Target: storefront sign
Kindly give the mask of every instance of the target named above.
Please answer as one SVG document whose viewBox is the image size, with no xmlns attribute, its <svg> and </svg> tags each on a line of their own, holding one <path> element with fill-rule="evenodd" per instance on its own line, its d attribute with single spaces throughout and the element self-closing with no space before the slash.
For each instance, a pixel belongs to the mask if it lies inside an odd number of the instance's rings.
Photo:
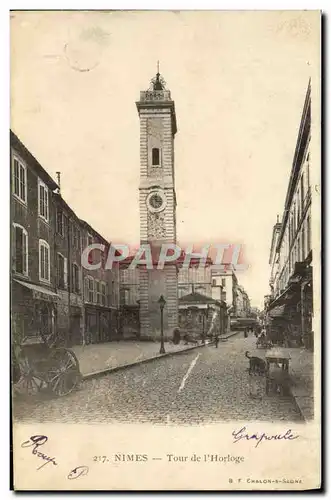
<svg viewBox="0 0 331 500">
<path fill-rule="evenodd" d="M 57 297 L 52 295 L 49 295 L 45 293 L 39 291 L 33 290 L 33 298 L 36 300 L 41 300 L 49 302 L 52 302 L 57 301 Z"/>
</svg>

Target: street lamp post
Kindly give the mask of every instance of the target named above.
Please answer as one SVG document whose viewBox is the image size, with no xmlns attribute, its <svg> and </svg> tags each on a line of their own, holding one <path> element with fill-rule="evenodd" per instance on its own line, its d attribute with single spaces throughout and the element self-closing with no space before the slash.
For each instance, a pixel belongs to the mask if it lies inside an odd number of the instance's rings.
<svg viewBox="0 0 331 500">
<path fill-rule="evenodd" d="M 202 331 L 202 337 L 201 342 L 204 346 L 205 342 L 205 323 L 206 311 L 203 311 L 202 318 L 203 322 Z"/>
<path fill-rule="evenodd" d="M 164 354 L 165 352 L 164 341 L 163 322 L 163 312 L 166 301 L 163 296 L 164 295 L 161 295 L 158 301 L 160 307 L 161 321 L 161 339 L 160 354 Z"/>
<path fill-rule="evenodd" d="M 223 286 L 221 285 L 219 286 L 220 290 L 220 312 L 219 310 L 220 316 L 220 321 L 219 325 L 220 335 L 221 336 L 223 332 L 222 333 L 223 327 L 222 329 L 223 321 L 223 315 L 222 300 L 222 296 Z"/>
</svg>

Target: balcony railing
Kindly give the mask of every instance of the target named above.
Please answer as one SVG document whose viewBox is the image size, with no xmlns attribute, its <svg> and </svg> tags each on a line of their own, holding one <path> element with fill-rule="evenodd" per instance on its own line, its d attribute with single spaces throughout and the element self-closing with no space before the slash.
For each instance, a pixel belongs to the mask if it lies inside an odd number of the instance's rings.
<svg viewBox="0 0 331 500">
<path fill-rule="evenodd" d="M 146 91 L 141 91 L 140 94 L 140 101 L 170 101 L 171 99 L 171 94 L 169 90 L 160 90 L 156 91 L 152 90 L 148 90 Z"/>
</svg>

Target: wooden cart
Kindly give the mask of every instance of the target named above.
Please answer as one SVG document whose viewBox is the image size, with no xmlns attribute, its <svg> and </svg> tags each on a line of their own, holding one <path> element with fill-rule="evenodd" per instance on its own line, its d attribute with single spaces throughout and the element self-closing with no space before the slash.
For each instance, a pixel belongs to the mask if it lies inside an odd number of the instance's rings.
<svg viewBox="0 0 331 500">
<path fill-rule="evenodd" d="M 281 377 L 284 382 L 288 382 L 289 376 L 289 364 L 291 358 L 288 349 L 280 348 L 273 348 L 266 352 L 265 359 L 266 357 L 266 393 L 268 394 L 273 384 L 273 378 L 271 373 L 272 365 L 276 365 L 276 367 L 280 372 Z"/>
<path fill-rule="evenodd" d="M 81 379 L 78 360 L 74 352 L 66 347 L 58 346 L 51 339 L 36 335 L 27 337 L 18 345 L 14 346 L 14 363 L 16 362 L 18 369 L 18 380 L 14 382 L 14 390 L 31 395 L 37 393 L 42 390 L 46 390 L 57 396 L 63 396 L 68 394 L 73 391 Z"/>
</svg>

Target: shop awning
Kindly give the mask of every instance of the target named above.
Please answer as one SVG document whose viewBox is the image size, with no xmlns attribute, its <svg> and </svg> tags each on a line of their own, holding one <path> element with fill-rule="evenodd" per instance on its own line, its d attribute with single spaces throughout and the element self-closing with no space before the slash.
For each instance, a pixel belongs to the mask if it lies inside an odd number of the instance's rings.
<svg viewBox="0 0 331 500">
<path fill-rule="evenodd" d="M 286 305 L 280 305 L 273 308 L 273 309 L 269 311 L 269 316 L 272 318 L 278 318 L 283 316 L 285 312 Z"/>
<path fill-rule="evenodd" d="M 44 287 L 27 282 L 16 279 L 14 281 L 27 288 L 31 290 L 32 290 L 33 296 L 34 299 L 39 300 L 53 301 L 59 298 L 58 294 Z"/>
<path fill-rule="evenodd" d="M 291 283 L 283 293 L 276 298 L 271 302 L 270 303 L 268 307 L 269 312 L 270 312 L 277 307 L 281 305 L 291 304 L 295 300 L 297 295 L 300 294 L 300 288 L 298 284 L 296 283 Z"/>
</svg>

